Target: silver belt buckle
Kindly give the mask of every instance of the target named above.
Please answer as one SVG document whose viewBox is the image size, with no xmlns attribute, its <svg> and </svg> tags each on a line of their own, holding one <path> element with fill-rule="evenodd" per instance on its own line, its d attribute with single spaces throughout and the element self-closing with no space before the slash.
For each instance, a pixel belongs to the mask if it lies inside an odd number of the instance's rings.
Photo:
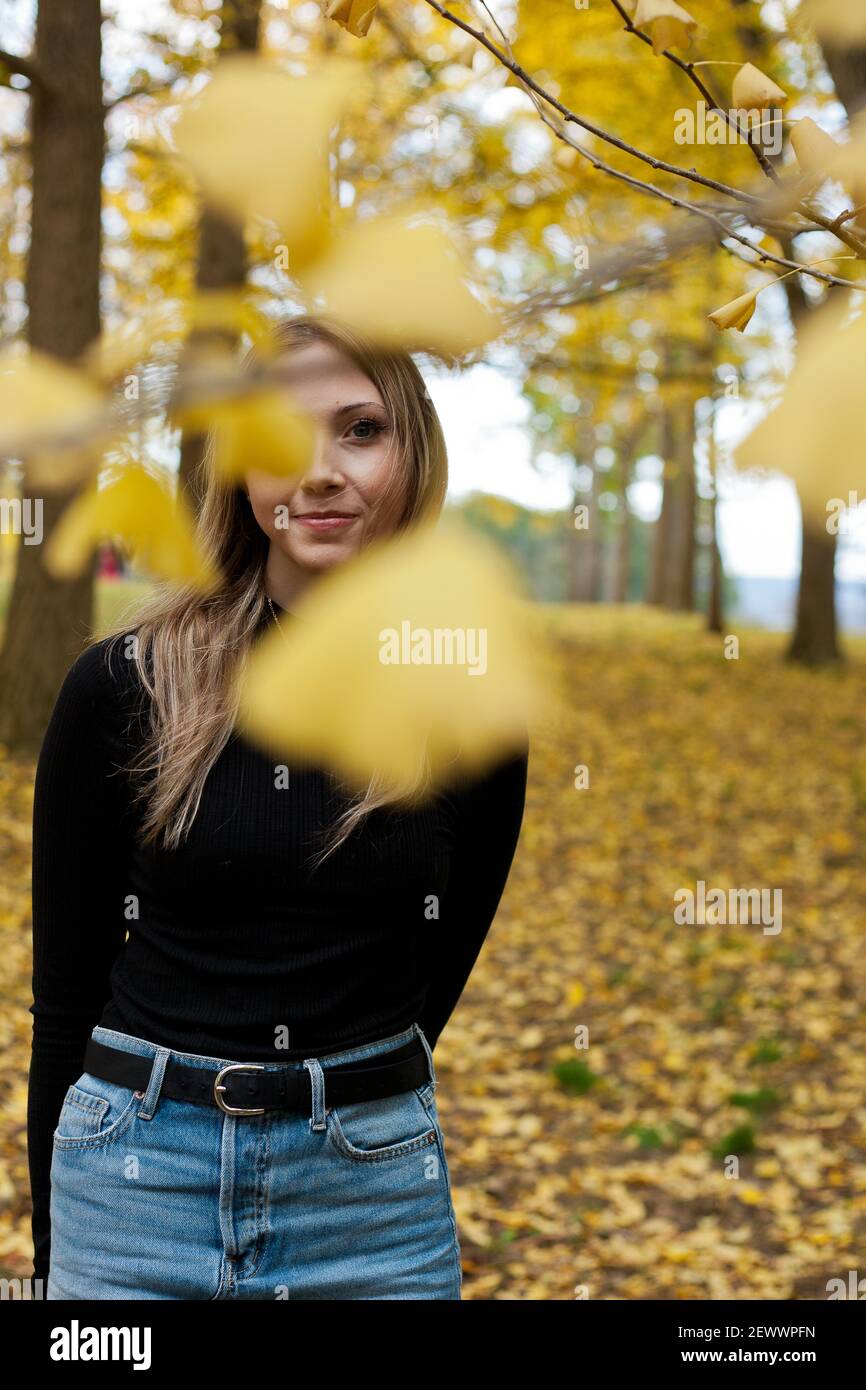
<svg viewBox="0 0 866 1390">
<path fill-rule="evenodd" d="M 232 1107 L 226 1104 L 219 1093 L 224 1092 L 227 1088 L 222 1082 L 222 1078 L 228 1073 L 234 1071 L 265 1070 L 264 1064 L 229 1064 L 218 1072 L 214 1082 L 213 1090 L 215 1102 L 227 1115 L 260 1115 L 266 1113 L 265 1108 L 252 1108 Z"/>
</svg>

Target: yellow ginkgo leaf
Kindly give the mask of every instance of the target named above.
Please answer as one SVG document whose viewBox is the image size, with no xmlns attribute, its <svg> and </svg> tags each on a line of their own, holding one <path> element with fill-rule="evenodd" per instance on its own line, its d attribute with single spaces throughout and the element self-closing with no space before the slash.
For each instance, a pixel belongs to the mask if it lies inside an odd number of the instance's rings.
<svg viewBox="0 0 866 1390">
<path fill-rule="evenodd" d="M 866 118 L 861 114 L 856 117 L 851 125 L 849 140 L 843 144 L 838 144 L 830 166 L 832 176 L 840 182 L 852 196 L 854 203 L 860 207 L 866 200 Z"/>
<path fill-rule="evenodd" d="M 428 349 L 458 356 L 497 337 L 504 328 L 499 314 L 485 307 L 468 289 L 463 265 L 450 239 L 441 228 L 428 222 L 410 224 L 404 217 L 388 215 L 359 221 L 342 232 L 325 255 L 298 277 L 309 297 L 322 297 L 330 314 L 383 347 L 402 347 L 411 350 Z"/>
<path fill-rule="evenodd" d="M 63 487 L 85 475 L 92 465 L 92 455 L 81 443 L 105 435 L 108 429 L 107 401 L 102 391 L 84 372 L 34 348 L 24 352 L 8 348 L 0 354 L 0 456 L 25 458 L 29 460 L 31 480 L 46 488 Z"/>
<path fill-rule="evenodd" d="M 670 48 L 676 47 L 687 48 L 691 40 L 691 30 L 697 27 L 697 23 L 690 14 L 673 0 L 638 0 L 633 21 L 636 27 L 648 29 L 652 41 L 653 51 L 657 55 Z"/>
<path fill-rule="evenodd" d="M 833 40 L 839 43 L 848 43 L 866 37 L 866 12 L 860 0 L 803 0 L 801 8 L 802 17 L 814 28 L 819 38 Z"/>
<path fill-rule="evenodd" d="M 276 476 L 285 476 L 302 472 L 309 467 L 315 446 L 316 428 L 314 420 L 281 392 L 272 389 L 259 391 L 247 396 L 189 407 L 175 412 L 174 421 L 190 430 L 204 433 L 212 427 L 214 432 L 214 465 L 217 472 L 227 481 L 242 481 L 247 473 L 254 470 Z"/>
<path fill-rule="evenodd" d="M 378 0 L 320 0 L 320 5 L 326 17 L 331 19 L 354 36 L 363 37 L 367 34 L 377 9 Z"/>
<path fill-rule="evenodd" d="M 708 318 L 718 330 L 734 329 L 741 332 L 745 330 L 755 311 L 757 297 L 765 285 L 744 294 L 709 314 Z"/>
<path fill-rule="evenodd" d="M 236 54 L 221 59 L 203 93 L 188 99 L 173 131 L 177 149 L 190 165 L 207 200 L 224 215 L 241 221 L 255 215 L 276 221 L 289 249 L 289 273 L 318 251 L 328 235 L 328 141 L 330 131 L 351 101 L 367 90 L 368 80 L 364 69 L 346 59 L 331 58 L 317 72 L 301 77 L 291 77 L 260 57 Z"/>
<path fill-rule="evenodd" d="M 791 128 L 790 141 L 800 168 L 805 175 L 820 174 L 822 182 L 831 175 L 832 165 L 840 150 L 841 146 L 810 117 L 805 117 L 795 123 Z"/>
<path fill-rule="evenodd" d="M 531 717 L 541 709 L 541 690 L 526 613 L 509 566 L 493 544 L 454 522 L 434 529 L 428 524 L 376 545 L 323 576 L 298 604 L 294 620 L 263 637 L 249 660 L 240 684 L 239 718 L 251 737 L 269 750 L 290 756 L 300 754 L 335 770 L 351 786 L 363 788 L 375 775 L 392 794 L 405 795 L 423 788 L 425 757 L 429 760 L 430 788 L 482 770 L 522 742 Z"/>
<path fill-rule="evenodd" d="M 732 107 L 742 110 L 748 110 L 779 106 L 787 101 L 787 94 L 773 81 L 751 63 L 746 63 L 737 71 L 732 86 Z"/>
<path fill-rule="evenodd" d="M 128 467 L 111 483 L 99 488 L 94 485 L 73 499 L 46 542 L 45 568 L 56 577 L 66 579 L 83 573 L 96 546 L 105 541 L 117 542 L 129 552 L 135 564 L 157 577 L 209 591 L 217 584 L 219 574 L 196 540 L 192 514 L 182 496 L 174 498 L 167 487 L 140 467 Z"/>
<path fill-rule="evenodd" d="M 831 302 L 818 311 L 802 333 L 794 366 L 778 406 L 770 412 L 736 450 L 736 463 L 739 468 L 777 469 L 795 478 L 808 516 L 818 524 L 826 524 L 830 500 L 845 498 L 852 489 L 866 495 L 866 466 L 861 445 L 866 427 L 866 394 L 863 390 L 863 363 L 866 358 L 866 312 L 850 323 L 845 322 L 848 306 Z"/>
</svg>

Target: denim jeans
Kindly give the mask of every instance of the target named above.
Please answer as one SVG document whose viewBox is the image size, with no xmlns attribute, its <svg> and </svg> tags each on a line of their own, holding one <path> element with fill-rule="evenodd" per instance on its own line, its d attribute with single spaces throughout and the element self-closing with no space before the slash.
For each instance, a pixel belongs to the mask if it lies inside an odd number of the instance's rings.
<svg viewBox="0 0 866 1390">
<path fill-rule="evenodd" d="M 290 1065 L 310 1071 L 312 1086 L 311 1112 L 272 1110 L 261 1116 L 231 1116 L 216 1108 L 161 1096 L 162 1077 L 170 1058 L 192 1067 L 220 1068 L 233 1060 L 173 1052 L 153 1042 L 98 1026 L 91 1033 L 96 1041 L 154 1059 L 144 1093 L 85 1073 L 67 1091 L 55 1133 L 51 1173 L 51 1254 L 47 1299 L 314 1300 L 461 1299 L 461 1259 L 444 1144 L 435 1101 L 436 1080 L 431 1050 L 417 1022 L 403 1033 Z M 328 1067 L 382 1054 L 418 1036 L 430 1062 L 430 1079 L 422 1086 L 385 1098 L 330 1106 L 327 1099 Z"/>
</svg>

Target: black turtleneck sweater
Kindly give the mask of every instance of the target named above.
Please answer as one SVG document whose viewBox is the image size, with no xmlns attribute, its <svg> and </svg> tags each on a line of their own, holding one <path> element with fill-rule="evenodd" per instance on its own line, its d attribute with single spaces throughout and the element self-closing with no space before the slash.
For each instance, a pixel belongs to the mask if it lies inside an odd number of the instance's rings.
<svg viewBox="0 0 866 1390">
<path fill-rule="evenodd" d="M 75 661 L 60 690 L 41 749 L 35 780 L 33 831 L 33 1038 L 28 1101 L 28 1135 L 36 1277 L 47 1278 L 50 1253 L 49 1198 L 53 1136 L 66 1090 L 82 1073 L 84 1047 L 96 1023 L 180 1051 L 240 1061 L 293 1061 L 393 1035 L 417 1021 L 434 1047 L 465 986 L 495 914 L 510 869 L 523 814 L 527 766 L 526 747 L 479 779 L 463 780 L 412 811 L 378 808 L 313 872 L 310 857 L 325 844 L 322 834 L 349 802 L 332 774 L 299 761 L 281 775 L 274 760 L 235 732 L 211 770 L 189 836 L 177 850 L 141 847 L 136 840 L 137 812 L 123 767 L 141 746 L 146 698 L 121 640 L 109 651 L 108 641 L 94 643 Z"/>
</svg>

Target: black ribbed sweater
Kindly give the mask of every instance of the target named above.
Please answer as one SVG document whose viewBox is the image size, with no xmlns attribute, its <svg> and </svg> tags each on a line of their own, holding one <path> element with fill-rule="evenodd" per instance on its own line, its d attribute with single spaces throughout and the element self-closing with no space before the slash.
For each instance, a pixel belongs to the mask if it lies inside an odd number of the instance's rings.
<svg viewBox="0 0 866 1390">
<path fill-rule="evenodd" d="M 146 698 L 121 640 L 110 651 L 107 640 L 92 645 L 74 662 L 59 693 L 37 762 L 33 819 L 33 1038 L 27 1116 L 36 1277 L 47 1278 L 50 1255 L 50 1172 L 53 1136 L 66 1090 L 82 1073 L 85 1045 L 96 1023 L 181 1051 L 240 1061 L 292 1061 L 390 1036 L 418 1022 L 433 1047 L 464 988 L 494 916 L 510 869 L 523 814 L 527 766 L 526 747 L 477 780 L 464 780 L 412 811 L 379 808 L 313 873 L 309 858 L 325 843 L 321 834 L 347 804 L 347 795 L 330 773 L 296 760 L 281 775 L 274 760 L 235 732 L 209 774 L 189 836 L 177 851 L 139 847 L 134 832 L 141 813 L 132 807 L 130 781 L 120 769 L 141 746 Z"/>
</svg>

